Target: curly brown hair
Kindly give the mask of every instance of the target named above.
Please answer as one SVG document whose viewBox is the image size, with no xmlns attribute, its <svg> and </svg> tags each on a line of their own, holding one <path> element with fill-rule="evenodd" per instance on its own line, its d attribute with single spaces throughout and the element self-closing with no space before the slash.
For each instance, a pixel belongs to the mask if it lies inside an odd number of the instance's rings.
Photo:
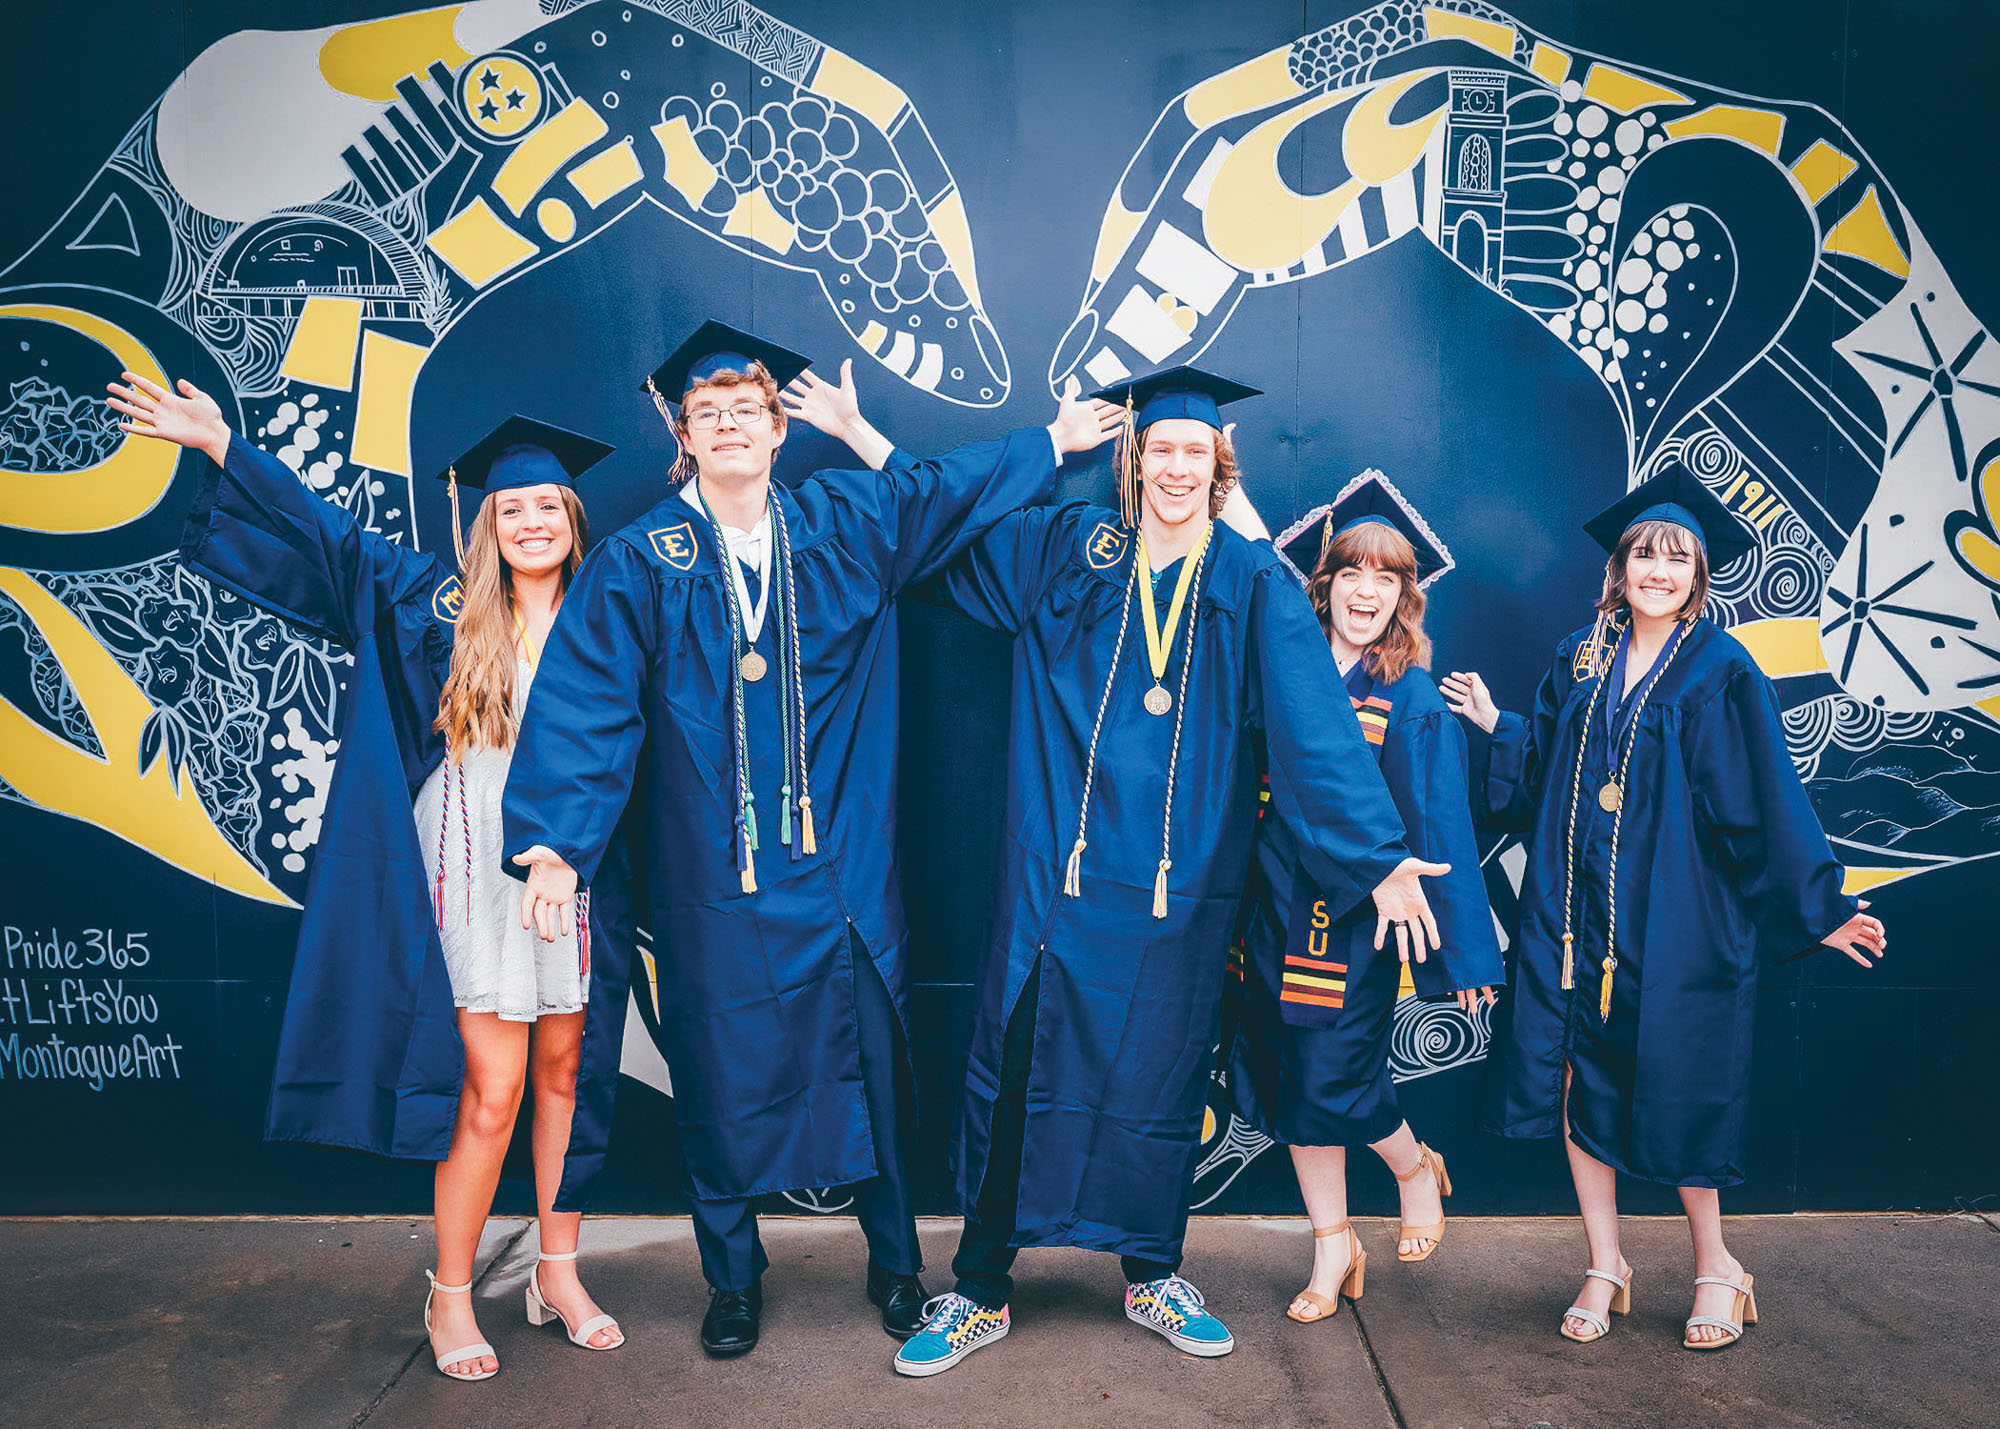
<svg viewBox="0 0 2000 1429">
<path fill-rule="evenodd" d="M 729 389 L 750 384 L 758 388 L 776 429 L 782 434 L 786 424 L 786 416 L 779 398 L 779 386 L 762 361 L 753 360 L 747 370 L 723 369 L 699 381 L 682 396 L 681 409 L 673 418 L 672 429 L 679 451 L 670 476 L 676 483 L 683 483 L 696 476 L 696 464 L 686 450 L 689 432 L 686 400 L 696 391 L 706 388 Z"/>
<path fill-rule="evenodd" d="M 1369 675 L 1393 685 L 1413 666 L 1428 669 L 1432 655 L 1431 642 L 1421 626 L 1428 598 L 1420 587 L 1416 553 L 1410 541 L 1397 529 L 1378 521 L 1366 521 L 1342 531 L 1326 544 L 1308 582 L 1308 597 L 1330 642 L 1333 629 L 1331 590 L 1336 575 L 1342 568 L 1371 566 L 1398 575 L 1401 585 L 1397 606 L 1381 635 L 1361 656 Z"/>
</svg>

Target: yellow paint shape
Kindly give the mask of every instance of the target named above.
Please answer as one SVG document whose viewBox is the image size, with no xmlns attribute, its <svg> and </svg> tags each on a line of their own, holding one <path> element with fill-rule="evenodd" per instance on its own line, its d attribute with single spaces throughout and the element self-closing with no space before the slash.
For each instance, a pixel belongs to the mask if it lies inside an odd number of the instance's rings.
<svg viewBox="0 0 2000 1429">
<path fill-rule="evenodd" d="M 1876 187 L 1871 184 L 1855 207 L 1828 231 L 1822 245 L 1825 252 L 1858 258 L 1901 278 L 1909 277 L 1910 266 L 1890 227 Z"/>
<path fill-rule="evenodd" d="M 1532 71 L 1553 86 L 1560 86 L 1568 77 L 1573 61 L 1569 54 L 1546 43 L 1537 41 L 1530 64 Z"/>
<path fill-rule="evenodd" d="M 1804 190 L 1810 202 L 1817 203 L 1841 184 L 1856 168 L 1856 160 L 1823 139 L 1817 139 L 1791 166 L 1791 172 Z"/>
<path fill-rule="evenodd" d="M 426 245 L 472 286 L 479 289 L 538 253 L 535 245 L 503 222 L 481 198 L 475 198 L 471 205 L 430 236 Z"/>
<path fill-rule="evenodd" d="M 2000 721 L 2000 695 L 1996 695 L 1975 703 L 1974 707 L 1995 721 Z"/>
<path fill-rule="evenodd" d="M 1763 672 L 1772 679 L 1820 673 L 1829 669 L 1816 620 L 1812 618 L 1751 620 L 1731 627 L 1730 632 L 1746 649 Z"/>
<path fill-rule="evenodd" d="M 1403 997 L 1415 995 L 1415 990 L 1411 970 L 1409 964 L 1402 964 L 1397 997 L 1398 1001 Z"/>
<path fill-rule="evenodd" d="M 759 187 L 751 189 L 740 197 L 724 226 L 724 235 L 735 237 L 747 237 L 780 255 L 786 254 L 793 245 L 796 229 L 778 213 L 763 189 Z"/>
<path fill-rule="evenodd" d="M 77 696 L 104 751 L 101 758 L 67 742 L 0 697 L 0 776 L 32 804 L 97 826 L 189 874 L 256 901 L 285 906 L 297 906 L 265 878 L 218 830 L 185 766 L 170 770 L 161 757 L 141 771 L 139 757 L 142 730 L 156 707 L 76 615 L 23 571 L 0 567 L 0 588 L 18 605 L 54 653 Z"/>
<path fill-rule="evenodd" d="M 857 338 L 860 345 L 872 355 L 879 355 L 882 346 L 888 336 L 887 328 L 872 319 Z"/>
<path fill-rule="evenodd" d="M 95 465 L 70 472 L 47 472 L 0 469 L 0 526 L 58 534 L 78 534 L 113 530 L 140 517 L 155 507 L 171 485 L 181 448 L 159 438 L 127 434 L 109 457 Z M 0 305 L 0 319 L 14 318 L 57 324 L 106 348 L 111 371 L 128 370 L 163 387 L 170 386 L 167 375 L 142 342 L 124 329 L 96 315 L 73 308 L 43 304 Z"/>
<path fill-rule="evenodd" d="M 1584 97 L 1623 114 L 1628 114 L 1650 105 L 1692 102 L 1685 94 L 1600 61 L 1593 64 L 1584 84 Z"/>
<path fill-rule="evenodd" d="M 1699 135 L 1721 136 L 1737 139 L 1776 158 L 1781 144 L 1785 120 L 1781 113 L 1769 110 L 1719 104 L 1662 125 L 1668 136 L 1678 139 Z"/>
<path fill-rule="evenodd" d="M 1352 97 L 1351 91 L 1335 91 L 1306 101 L 1250 130 L 1218 166 L 1203 215 L 1204 238 L 1218 257 L 1246 271 L 1275 271 L 1291 267 L 1325 238 L 1366 186 L 1352 177 L 1328 193 L 1306 196 L 1295 193 L 1280 177 L 1276 161 L 1279 147 L 1298 126 Z"/>
<path fill-rule="evenodd" d="M 336 30 L 321 46 L 317 65 L 324 80 L 338 91 L 364 99 L 385 103 L 398 99 L 394 84 L 408 75 L 423 73 L 434 60 L 453 70 L 472 56 L 455 41 L 454 24 L 463 6 L 455 5 L 349 25 Z"/>
<path fill-rule="evenodd" d="M 1101 223 L 1091 269 L 1091 281 L 1100 283 L 1109 277 L 1126 251 L 1144 218 L 1144 214 L 1125 209 L 1114 194 Z"/>
<path fill-rule="evenodd" d="M 1205 1105 L 1203 1113 L 1203 1121 L 1201 1133 L 1201 1142 L 1205 1143 L 1212 1139 L 1215 1133 L 1217 1125 L 1213 1108 Z"/>
<path fill-rule="evenodd" d="M 594 210 L 619 193 L 643 180 L 643 171 L 635 153 L 631 140 L 627 139 L 595 156 L 579 166 L 568 175 L 569 182 Z"/>
<path fill-rule="evenodd" d="M 514 148 L 494 179 L 492 190 L 516 216 L 522 214 L 533 195 L 570 159 L 609 133 L 605 121 L 588 102 L 577 98 Z"/>
<path fill-rule="evenodd" d="M 1896 868 L 1846 867 L 1844 871 L 1843 894 L 1856 895 L 1929 870 L 1924 867 Z"/>
<path fill-rule="evenodd" d="M 365 334 L 362 345 L 360 386 L 351 451 L 353 463 L 407 477 L 413 473 L 409 444 L 409 421 L 414 383 L 430 349 L 371 331 Z"/>
<path fill-rule="evenodd" d="M 806 86 L 809 90 L 856 110 L 886 134 L 909 103 L 904 91 L 873 70 L 830 46 L 824 50 L 817 68 Z"/>
<path fill-rule="evenodd" d="M 576 218 L 574 212 L 566 202 L 554 197 L 548 197 L 541 200 L 536 209 L 536 218 L 538 224 L 547 237 L 558 243 L 567 242 L 576 232 Z"/>
<path fill-rule="evenodd" d="M 2000 546 L 1984 531 L 1969 526 L 1960 530 L 1953 539 L 1958 555 L 1990 582 L 2000 585 Z"/>
<path fill-rule="evenodd" d="M 361 300 L 315 294 L 307 300 L 279 373 L 289 379 L 341 391 L 351 390 L 363 308 Z"/>
<path fill-rule="evenodd" d="M 718 172 L 700 151 L 685 118 L 678 117 L 654 126 L 650 130 L 660 147 L 665 165 L 663 176 L 682 196 L 691 208 L 697 207 L 716 181 Z"/>
<path fill-rule="evenodd" d="M 949 264 L 975 309 L 980 308 L 982 303 L 975 267 L 971 234 L 961 194 L 954 186 L 928 213 L 932 236 L 944 250 Z"/>
<path fill-rule="evenodd" d="M 1513 26 L 1437 8 L 1426 5 L 1424 16 L 1427 33 L 1430 39 L 1458 38 L 1466 40 L 1503 58 L 1512 58 L 1517 32 Z"/>
<path fill-rule="evenodd" d="M 658 979 L 656 962 L 652 953 L 644 948 L 639 948 L 640 954 L 646 971 L 651 999 L 656 1021 L 660 1016 L 660 1008 L 658 990 Z"/>
<path fill-rule="evenodd" d="M 1403 125 L 1391 122 L 1392 109 L 1405 93 L 1437 71 L 1419 71 L 1385 82 L 1369 92 L 1355 107 L 1343 128 L 1343 156 L 1351 173 L 1364 184 L 1378 186 L 1406 174 L 1423 153 L 1448 104 Z"/>
<path fill-rule="evenodd" d="M 1198 131 L 1220 122 L 1307 93 L 1292 77 L 1289 60 L 1291 45 L 1272 50 L 1207 79 L 1188 91 L 1183 101 L 1184 112 Z"/>
</svg>

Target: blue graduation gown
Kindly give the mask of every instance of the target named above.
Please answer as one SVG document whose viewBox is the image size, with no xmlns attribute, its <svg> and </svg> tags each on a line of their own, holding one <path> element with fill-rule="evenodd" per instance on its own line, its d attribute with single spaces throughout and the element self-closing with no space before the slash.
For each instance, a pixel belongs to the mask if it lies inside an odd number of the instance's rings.
<svg viewBox="0 0 2000 1429">
<path fill-rule="evenodd" d="M 680 1144 L 695 1197 L 713 1200 L 851 1183 L 877 1175 L 855 1023 L 851 928 L 881 974 L 908 1034 L 907 938 L 896 858 L 898 671 L 894 599 L 1007 513 L 1052 492 L 1057 458 L 1048 432 L 1037 427 L 921 462 L 897 451 L 879 472 L 821 471 L 790 490 L 771 484 L 789 532 L 817 853 L 800 859 L 782 843 L 779 620 L 767 617 L 757 644 L 770 673 L 744 688 L 749 767 L 760 832 L 755 894 L 743 893 L 731 838 L 735 818 L 730 597 L 709 524 L 676 493 L 596 548 L 576 578 L 542 657 L 503 802 L 507 856 L 541 843 L 559 853 L 594 891 L 603 853 L 629 803 L 650 892 L 662 1051 L 672 1075 Z M 594 958 L 577 1106 L 559 1205 L 583 1210 L 608 1143 L 631 968 L 624 948 Z M 782 551 L 773 551 L 772 580 L 784 579 Z"/>
<path fill-rule="evenodd" d="M 1282 820 L 1260 821 L 1245 933 L 1242 1003 L 1231 1061 L 1230 1085 L 1235 1109 L 1257 1130 L 1284 1144 L 1359 1146 L 1382 1140 L 1403 1122 L 1388 1069 L 1390 1032 L 1403 968 L 1391 936 L 1378 951 L 1373 901 L 1365 901 L 1340 919 L 1331 918 L 1319 890 L 1300 877 L 1296 837 Z M 1451 865 L 1450 874 L 1424 882 L 1443 947 L 1408 967 L 1417 995 L 1430 998 L 1504 982 L 1504 972 L 1472 823 L 1465 734 L 1426 671 L 1413 667 L 1391 685 L 1377 681 L 1356 661 L 1344 682 L 1417 857 Z"/>
<path fill-rule="evenodd" d="M 407 549 L 359 526 L 348 512 L 315 496 L 277 459 L 232 434 L 226 467 L 210 469 L 184 527 L 181 558 L 187 568 L 353 656 L 341 703 L 338 754 L 308 885 L 278 1049 L 265 1135 L 270 1139 L 312 1142 L 399 1157 L 441 1160 L 447 1157 L 463 1073 L 463 1051 L 413 816 L 414 796 L 445 753 L 445 739 L 431 728 L 451 655 L 459 588 L 456 572 L 432 555 Z M 619 900 L 609 894 L 592 913 L 600 946 L 616 940 L 603 922 Z"/>
<path fill-rule="evenodd" d="M 1136 543 L 1111 511 L 1077 503 L 1004 520 L 933 587 L 932 597 L 1015 639 L 1006 829 L 991 943 L 981 969 L 964 1104 L 953 1144 L 960 1204 L 973 1208 L 986 1172 L 1007 1020 L 1037 960 L 1041 961 L 1014 1245 L 1071 1244 L 1167 1263 L 1180 1257 L 1229 948 L 1251 854 L 1261 776 L 1268 768 L 1274 814 L 1298 832 L 1301 857 L 1340 914 L 1361 901 L 1406 856 L 1400 822 L 1341 689 L 1339 674 L 1302 589 L 1271 548 L 1216 524 L 1200 594 L 1181 619 L 1197 619 L 1176 785 L 1166 919 L 1152 917 L 1174 717 L 1147 714 L 1140 700 L 1152 683 L 1140 614 L 1134 611 L 1100 737 L 1079 898 L 1061 892 L 1082 798 L 1087 752 L 1117 636 Z M 1180 691 L 1186 627 L 1175 635 L 1165 686 Z"/>
<path fill-rule="evenodd" d="M 1577 795 L 1574 988 L 1561 988 L 1566 846 L 1583 712 L 1601 676 L 1587 675 L 1587 628 L 1562 641 L 1528 718 L 1503 713 L 1492 740 L 1487 791 L 1494 823 L 1529 833 L 1510 1016 L 1498 1017 L 1486 1112 L 1492 1128 L 1509 1137 L 1550 1137 L 1560 1132 L 1563 1070 L 1571 1066 L 1570 1135 L 1589 1154 L 1628 1174 L 1667 1184 L 1716 1188 L 1741 1182 L 1759 951 L 1782 958 L 1808 951 L 1852 916 L 1856 905 L 1789 757 L 1773 686 L 1736 639 L 1704 617 L 1693 626 L 1639 713 L 1618 841 L 1615 980 L 1608 1022 L 1598 1015 L 1608 924 L 1607 883 L 1614 816 L 1598 803 L 1609 765 L 1603 700 L 1592 721 Z"/>
</svg>

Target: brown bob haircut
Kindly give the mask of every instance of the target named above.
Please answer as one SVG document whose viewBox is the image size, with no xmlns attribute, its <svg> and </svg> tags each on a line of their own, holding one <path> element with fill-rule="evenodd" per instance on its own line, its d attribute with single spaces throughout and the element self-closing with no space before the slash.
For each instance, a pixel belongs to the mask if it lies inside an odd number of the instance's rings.
<svg viewBox="0 0 2000 1429">
<path fill-rule="evenodd" d="M 1654 519 L 1634 523 L 1621 536 L 1607 562 L 1602 594 L 1594 606 L 1601 616 L 1613 617 L 1630 613 L 1626 571 L 1629 558 L 1636 550 L 1663 550 L 1670 554 L 1691 556 L 1695 569 L 1688 600 L 1678 614 L 1681 621 L 1694 621 L 1704 613 L 1711 587 L 1709 564 L 1701 541 L 1685 527 L 1675 522 Z"/>
<path fill-rule="evenodd" d="M 1397 605 L 1381 636 L 1361 656 L 1369 675 L 1393 685 L 1413 666 L 1428 669 L 1433 651 L 1422 626 L 1427 597 L 1420 587 L 1416 553 L 1410 541 L 1393 527 L 1371 519 L 1339 532 L 1324 548 L 1308 582 L 1308 596 L 1329 641 L 1334 621 L 1330 594 L 1335 577 L 1343 568 L 1373 566 L 1401 577 L 1401 589 Z"/>
</svg>

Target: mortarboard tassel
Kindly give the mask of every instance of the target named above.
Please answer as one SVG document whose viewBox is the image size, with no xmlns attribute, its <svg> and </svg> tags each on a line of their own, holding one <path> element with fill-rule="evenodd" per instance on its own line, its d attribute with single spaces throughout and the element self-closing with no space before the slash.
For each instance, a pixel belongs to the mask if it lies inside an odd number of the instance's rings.
<svg viewBox="0 0 2000 1429">
<path fill-rule="evenodd" d="M 793 846 L 792 817 L 792 792 L 790 784 L 786 783 L 781 790 L 781 844 L 793 848 L 793 858 L 799 857 L 800 851 Z"/>
<path fill-rule="evenodd" d="M 1162 859 L 1159 864 L 1154 886 L 1152 913 L 1156 919 L 1164 919 L 1167 915 L 1167 877 L 1171 864 L 1170 860 Z"/>
<path fill-rule="evenodd" d="M 464 569 L 466 556 L 458 490 L 454 466 L 448 468 L 447 481 L 449 502 L 452 515 L 452 525 L 454 546 L 460 571 Z"/>
<path fill-rule="evenodd" d="M 817 847 L 811 797 L 803 794 L 798 802 L 800 812 L 802 853 L 808 856 L 816 855 Z"/>
<path fill-rule="evenodd" d="M 1574 988 L 1573 935 L 1566 932 L 1563 936 L 1563 956 L 1560 987 L 1564 992 Z"/>
<path fill-rule="evenodd" d="M 1600 1022 L 1607 1022 L 1610 1011 L 1613 979 L 1617 961 L 1615 957 L 1607 957 L 1603 963 L 1603 972 L 1600 990 Z"/>
<path fill-rule="evenodd" d="M 1067 861 L 1064 886 L 1065 895 L 1073 898 L 1080 897 L 1080 861 L 1087 842 L 1080 836 L 1074 844 Z"/>
<path fill-rule="evenodd" d="M 1116 455 L 1117 476 L 1121 517 L 1127 529 L 1138 529 L 1138 468 L 1136 416 L 1132 393 L 1128 390 L 1122 422 L 1120 443 Z"/>
</svg>

